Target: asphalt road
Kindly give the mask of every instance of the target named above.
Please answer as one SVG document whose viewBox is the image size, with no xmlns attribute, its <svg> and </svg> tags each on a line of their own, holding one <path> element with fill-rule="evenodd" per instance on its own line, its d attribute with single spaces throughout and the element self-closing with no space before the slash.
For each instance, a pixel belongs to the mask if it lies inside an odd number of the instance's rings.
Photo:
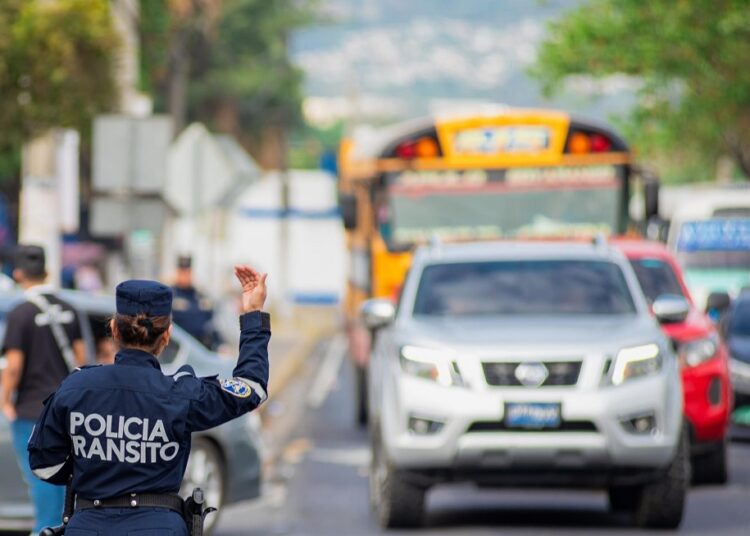
<svg viewBox="0 0 750 536">
<path fill-rule="evenodd" d="M 367 483 L 368 451 L 366 433 L 353 425 L 353 377 L 350 365 L 323 346 L 310 360 L 307 370 L 279 403 L 284 406 L 280 419 L 290 431 L 272 481 L 267 487 L 262 500 L 225 508 L 216 536 L 260 536 L 283 535 L 306 536 L 353 536 L 382 534 L 369 511 Z M 505 490 L 499 491 L 477 490 L 470 486 L 439 487 L 429 493 L 426 527 L 418 533 L 428 535 L 506 535 L 651 534 L 629 527 L 627 518 L 607 512 L 605 493 L 590 492 Z M 694 535 L 750 535 L 750 443 L 734 443 L 731 448 L 731 482 L 725 487 L 696 487 L 690 492 L 685 518 L 679 533 Z M 321 393 L 318 387 L 321 383 L 331 386 Z M 388 534 L 415 534 L 393 531 Z"/>
</svg>

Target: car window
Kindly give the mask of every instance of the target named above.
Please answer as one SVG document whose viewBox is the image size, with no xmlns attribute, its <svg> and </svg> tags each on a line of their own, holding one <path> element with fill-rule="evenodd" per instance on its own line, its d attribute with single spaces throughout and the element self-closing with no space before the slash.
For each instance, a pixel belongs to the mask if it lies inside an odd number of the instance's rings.
<svg viewBox="0 0 750 536">
<path fill-rule="evenodd" d="M 662 260 L 650 258 L 643 258 L 641 259 L 634 259 L 630 261 L 644 294 L 650 303 L 661 295 L 670 294 L 683 296 L 683 291 L 675 273 L 670 265 Z"/>
<path fill-rule="evenodd" d="M 417 315 L 461 316 L 480 315 L 560 315 L 564 314 L 595 315 L 633 314 L 636 309 L 620 266 L 607 261 L 571 260 L 532 260 L 519 261 L 450 263 L 430 265 L 423 270 L 418 288 L 413 313 Z"/>
<path fill-rule="evenodd" d="M 163 365 L 167 365 L 173 363 L 177 357 L 179 353 L 181 347 L 179 342 L 172 336 L 168 345 L 159 356 L 159 362 Z"/>
</svg>

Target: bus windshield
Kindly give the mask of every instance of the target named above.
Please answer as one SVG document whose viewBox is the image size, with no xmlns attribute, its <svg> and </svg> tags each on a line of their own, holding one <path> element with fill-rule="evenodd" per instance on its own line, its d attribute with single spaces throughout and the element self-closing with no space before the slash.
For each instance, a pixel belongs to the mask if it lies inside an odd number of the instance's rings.
<svg viewBox="0 0 750 536">
<path fill-rule="evenodd" d="M 388 209 L 385 213 L 389 224 L 384 232 L 386 241 L 397 244 L 423 242 L 436 235 L 446 240 L 591 236 L 597 233 L 612 234 L 618 232 L 622 190 L 622 182 L 617 166 L 592 166 L 479 170 L 404 171 L 387 175 Z"/>
<path fill-rule="evenodd" d="M 750 263 L 750 219 L 738 218 L 719 218 L 697 221 L 689 221 L 682 224 L 679 230 L 677 242 L 677 257 L 686 269 L 741 269 L 746 270 Z"/>
</svg>

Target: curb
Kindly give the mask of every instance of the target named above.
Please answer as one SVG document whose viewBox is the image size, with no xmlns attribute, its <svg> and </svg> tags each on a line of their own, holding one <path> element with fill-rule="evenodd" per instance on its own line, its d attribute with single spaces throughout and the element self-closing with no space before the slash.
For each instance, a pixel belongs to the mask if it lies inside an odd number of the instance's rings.
<svg viewBox="0 0 750 536">
<path fill-rule="evenodd" d="M 262 414 L 268 406 L 268 402 L 281 394 L 297 374 L 305 362 L 307 357 L 311 354 L 316 344 L 323 338 L 331 335 L 335 332 L 335 328 L 327 326 L 316 328 L 308 329 L 300 342 L 295 345 L 273 371 L 270 379 L 268 389 L 269 399 L 257 410 Z"/>
</svg>

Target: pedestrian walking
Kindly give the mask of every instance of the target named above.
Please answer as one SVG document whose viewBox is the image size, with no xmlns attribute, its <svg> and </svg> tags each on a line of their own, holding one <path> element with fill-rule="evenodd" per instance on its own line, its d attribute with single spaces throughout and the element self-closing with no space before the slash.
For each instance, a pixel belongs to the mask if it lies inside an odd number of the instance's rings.
<svg viewBox="0 0 750 536">
<path fill-rule="evenodd" d="M 191 433 L 214 427 L 251 411 L 265 401 L 269 368 L 267 348 L 270 338 L 270 316 L 262 310 L 266 296 L 266 277 L 247 266 L 236 266 L 235 273 L 242 287 L 239 358 L 231 378 L 197 377 L 191 367 L 183 366 L 171 377 L 162 373 L 157 357 L 169 343 L 171 332 L 172 292 L 169 287 L 153 281 L 131 280 L 121 283 L 116 290 L 116 313 L 110 324 L 113 337 L 119 348 L 114 365 L 87 367 L 69 376 L 46 404 L 28 446 L 31 467 L 39 477 L 56 484 L 68 484 L 76 496 L 76 509 L 66 528 L 66 536 L 126 536 L 138 534 L 188 535 L 184 504 L 178 494 L 191 447 Z"/>
<path fill-rule="evenodd" d="M 61 488 L 46 483 L 34 476 L 29 466 L 29 456 L 26 448 L 35 423 L 42 412 L 44 402 L 58 387 L 72 369 L 85 363 L 86 355 L 78 317 L 73 307 L 55 295 L 55 288 L 46 284 L 45 253 L 40 246 L 22 245 L 17 247 L 13 277 L 24 291 L 25 300 L 7 314 L 4 348 L 7 363 L 2 375 L 2 411 L 10 422 L 13 444 L 21 471 L 28 486 L 35 513 L 34 534 L 49 524 L 58 522 L 63 509 L 64 494 Z"/>
</svg>

